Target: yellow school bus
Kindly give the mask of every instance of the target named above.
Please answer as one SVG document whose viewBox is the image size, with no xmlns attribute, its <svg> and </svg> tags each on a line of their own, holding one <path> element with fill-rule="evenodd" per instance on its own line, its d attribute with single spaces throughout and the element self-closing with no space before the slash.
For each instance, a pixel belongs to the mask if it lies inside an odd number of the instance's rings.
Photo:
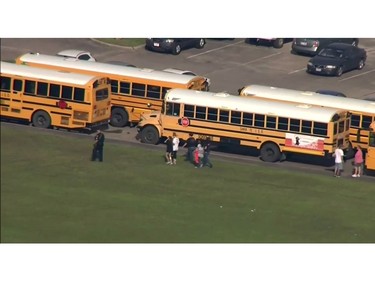
<svg viewBox="0 0 375 281">
<path fill-rule="evenodd" d="M 36 53 L 29 53 L 21 56 L 16 59 L 16 64 L 24 64 L 32 66 L 52 69 L 65 70 L 85 74 L 106 76 L 110 78 L 111 82 L 111 115 L 110 124 L 115 127 L 122 127 L 128 124 L 134 124 L 138 122 L 142 113 L 147 113 L 156 110 L 161 110 L 162 101 L 167 90 L 174 88 L 180 88 L 200 90 L 207 90 L 208 84 L 207 79 L 202 76 L 194 76 L 172 73 L 165 71 L 117 65 L 106 63 L 95 62 L 71 59 L 55 56 L 44 55 Z"/>
<path fill-rule="evenodd" d="M 108 124 L 110 116 L 110 84 L 108 78 L 38 68 L 6 62 L 1 62 L 0 90 L 1 92 L 1 109 L 0 113 L 2 119 L 11 119 L 27 121 L 36 127 L 47 128 L 53 127 L 58 128 L 92 130 L 108 128 Z"/>
<path fill-rule="evenodd" d="M 337 108 L 347 110 L 351 113 L 350 134 L 350 139 L 351 147 L 348 152 L 347 157 L 354 157 L 354 150 L 352 149 L 360 145 L 365 151 L 368 146 L 367 140 L 368 136 L 369 126 L 375 119 L 375 101 L 370 101 L 337 96 L 323 95 L 315 92 L 307 91 L 301 91 L 274 87 L 259 85 L 251 85 L 240 89 L 240 95 L 243 96 L 260 99 L 274 100 L 292 103 L 303 103 L 318 106 Z"/>
<path fill-rule="evenodd" d="M 368 145 L 367 154 L 366 152 L 365 166 L 367 170 L 375 171 L 375 122 L 372 122 L 369 128 Z"/>
<path fill-rule="evenodd" d="M 257 148 L 263 160 L 269 162 L 279 161 L 284 153 L 298 153 L 317 156 L 330 157 L 340 143 L 345 150 L 349 147 L 349 128 L 350 116 L 349 111 L 331 108 L 325 108 L 301 104 L 289 104 L 281 102 L 249 99 L 224 93 L 218 93 L 179 89 L 172 89 L 166 94 L 163 108 L 161 112 L 153 112 L 149 114 L 143 114 L 137 127 L 142 143 L 156 144 L 163 138 L 170 136 L 175 132 L 181 140 L 186 140 L 191 132 L 197 138 L 209 138 L 213 141 L 220 144 L 230 144 Z"/>
</svg>

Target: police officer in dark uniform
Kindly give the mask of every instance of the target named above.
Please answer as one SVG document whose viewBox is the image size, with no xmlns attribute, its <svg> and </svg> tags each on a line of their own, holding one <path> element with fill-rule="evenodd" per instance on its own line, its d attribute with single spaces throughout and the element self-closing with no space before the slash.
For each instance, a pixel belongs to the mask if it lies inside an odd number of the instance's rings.
<svg viewBox="0 0 375 281">
<path fill-rule="evenodd" d="M 193 133 L 189 133 L 189 137 L 183 146 L 184 148 L 186 145 L 188 150 L 186 156 L 186 161 L 191 161 L 189 162 L 194 163 L 194 153 L 197 143 L 196 145 L 196 141 L 193 135 Z"/>
<path fill-rule="evenodd" d="M 97 130 L 97 135 L 96 133 L 94 141 L 95 140 L 93 148 L 91 161 L 95 161 L 98 157 L 98 159 L 101 163 L 103 160 L 103 150 L 105 137 L 103 133 L 101 130 Z"/>
<path fill-rule="evenodd" d="M 204 152 L 203 162 L 203 166 L 207 166 L 211 168 L 213 167 L 213 165 L 210 161 L 209 157 L 211 149 L 211 142 L 210 137 L 207 137 L 203 144 Z"/>
</svg>

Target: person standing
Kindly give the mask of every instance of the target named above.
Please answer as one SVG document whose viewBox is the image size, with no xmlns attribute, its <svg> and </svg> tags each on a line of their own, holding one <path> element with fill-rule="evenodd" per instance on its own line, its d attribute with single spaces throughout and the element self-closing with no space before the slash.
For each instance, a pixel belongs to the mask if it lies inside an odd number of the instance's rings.
<svg viewBox="0 0 375 281">
<path fill-rule="evenodd" d="M 165 156 L 166 160 L 166 164 L 172 164 L 172 159 L 173 145 L 172 136 L 170 136 L 165 140 L 166 146 L 166 152 Z"/>
<path fill-rule="evenodd" d="M 335 165 L 334 176 L 336 177 L 340 177 L 343 169 L 344 155 L 344 153 L 342 149 L 342 145 L 340 144 L 336 149 L 334 153 L 333 152 L 333 157 L 335 157 Z"/>
<path fill-rule="evenodd" d="M 198 164 L 197 167 L 200 168 L 204 167 L 203 166 L 204 150 L 203 145 L 202 147 L 201 141 L 199 138 L 197 141 L 198 160 Z"/>
<path fill-rule="evenodd" d="M 211 149 L 211 142 L 209 137 L 207 137 L 204 143 L 204 147 L 203 145 L 204 151 L 203 162 L 203 166 L 209 166 L 211 168 L 213 167 L 212 163 L 210 161 L 209 157 Z"/>
<path fill-rule="evenodd" d="M 194 163 L 194 153 L 196 146 L 196 141 L 193 135 L 193 133 L 189 133 L 189 137 L 183 146 L 183 147 L 187 146 L 187 149 L 186 160 L 192 162 L 190 163 Z"/>
<path fill-rule="evenodd" d="M 175 132 L 173 134 L 172 144 L 173 143 L 172 159 L 172 163 L 175 164 L 177 163 L 177 154 L 179 147 L 179 143 L 180 141 Z"/>
<path fill-rule="evenodd" d="M 360 146 L 358 144 L 357 150 L 354 157 L 354 172 L 352 176 L 353 177 L 360 177 L 362 172 L 362 166 L 364 161 L 363 156 L 363 152 Z"/>
<path fill-rule="evenodd" d="M 95 161 L 97 159 L 100 161 L 98 162 L 103 162 L 103 149 L 104 145 L 105 137 L 102 131 L 101 130 L 97 130 L 97 134 L 95 135 L 93 148 L 91 161 Z"/>
</svg>

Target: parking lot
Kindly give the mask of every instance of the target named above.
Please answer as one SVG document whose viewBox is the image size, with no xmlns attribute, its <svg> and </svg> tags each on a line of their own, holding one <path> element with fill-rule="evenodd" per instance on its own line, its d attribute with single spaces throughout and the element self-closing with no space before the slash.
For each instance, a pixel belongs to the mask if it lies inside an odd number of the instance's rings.
<svg viewBox="0 0 375 281">
<path fill-rule="evenodd" d="M 271 46 L 258 46 L 247 44 L 244 39 L 222 40 L 207 39 L 207 43 L 203 49 L 190 49 L 182 51 L 178 56 L 169 54 L 152 52 L 145 50 L 144 46 L 129 48 L 107 45 L 91 39 L 50 39 L 2 39 L 1 47 L 2 60 L 13 60 L 19 55 L 29 52 L 38 52 L 48 54 L 55 54 L 62 49 L 80 49 L 89 51 L 100 61 L 123 61 L 139 67 L 161 69 L 173 67 L 192 71 L 211 78 L 211 91 L 225 91 L 235 94 L 242 86 L 252 84 L 260 84 L 302 90 L 309 90 L 328 89 L 343 92 L 349 97 L 360 98 L 375 97 L 375 39 L 359 39 L 359 46 L 367 51 L 367 61 L 363 70 L 356 70 L 345 73 L 340 77 L 331 77 L 311 75 L 306 73 L 306 64 L 310 57 L 291 54 L 291 42 L 287 43 L 280 49 L 276 49 Z"/>
</svg>

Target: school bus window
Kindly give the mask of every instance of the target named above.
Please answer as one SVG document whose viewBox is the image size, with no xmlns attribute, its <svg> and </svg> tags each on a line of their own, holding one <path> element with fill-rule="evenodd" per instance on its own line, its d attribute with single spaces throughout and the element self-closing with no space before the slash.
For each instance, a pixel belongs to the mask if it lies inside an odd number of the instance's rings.
<svg viewBox="0 0 375 281">
<path fill-rule="evenodd" d="M 241 112 L 235 111 L 231 111 L 231 123 L 237 124 L 241 124 Z"/>
<path fill-rule="evenodd" d="M 180 104 L 176 103 L 168 103 L 167 106 L 167 110 L 166 114 L 172 116 L 179 116 L 180 110 Z"/>
<path fill-rule="evenodd" d="M 255 122 L 254 126 L 259 127 L 264 127 L 264 123 L 265 115 L 259 114 L 255 114 Z"/>
<path fill-rule="evenodd" d="M 132 85 L 132 95 L 137 96 L 139 96 L 144 97 L 145 95 L 145 86 L 144 84 L 134 83 Z"/>
<path fill-rule="evenodd" d="M 70 99 L 71 101 L 72 97 L 72 89 L 73 91 L 72 87 L 67 86 L 63 86 L 62 89 L 62 98 L 65 99 Z"/>
<path fill-rule="evenodd" d="M 165 109 L 163 105 L 163 113 L 167 115 L 171 115 L 171 109 L 172 111 L 171 107 L 172 107 L 170 103 L 166 103 L 165 107 Z"/>
<path fill-rule="evenodd" d="M 220 109 L 219 121 L 222 122 L 227 122 L 225 123 L 229 122 L 229 111 L 227 110 L 222 110 Z"/>
<path fill-rule="evenodd" d="M 160 99 L 160 86 L 158 86 L 148 85 L 147 88 L 147 97 L 156 99 Z"/>
<path fill-rule="evenodd" d="M 43 82 L 38 82 L 37 85 L 37 95 L 46 96 L 47 96 L 48 90 L 48 84 Z"/>
<path fill-rule="evenodd" d="M 207 108 L 205 107 L 197 106 L 196 109 L 196 114 L 195 118 L 200 119 L 201 119 L 205 120 L 206 118 L 206 112 Z"/>
<path fill-rule="evenodd" d="M 130 94 L 130 83 L 128 82 L 120 82 L 120 93 L 125 94 Z"/>
<path fill-rule="evenodd" d="M 218 116 L 217 109 L 215 108 L 208 108 L 208 118 L 207 118 L 208 120 L 217 121 L 217 114 Z"/>
<path fill-rule="evenodd" d="M 372 119 L 371 116 L 369 116 L 363 115 L 362 118 L 362 128 L 369 128 L 371 123 L 372 123 Z"/>
<path fill-rule="evenodd" d="M 51 97 L 59 98 L 60 96 L 60 85 L 52 84 L 50 84 L 49 95 Z"/>
<path fill-rule="evenodd" d="M 339 123 L 339 133 L 343 133 L 345 130 L 345 123 L 346 122 L 342 121 L 340 122 Z"/>
<path fill-rule="evenodd" d="M 74 88 L 74 100 L 79 101 L 84 101 L 85 91 L 83 88 Z"/>
<path fill-rule="evenodd" d="M 275 129 L 276 127 L 276 117 L 271 116 L 267 116 L 266 127 L 269 128 Z"/>
<path fill-rule="evenodd" d="M 34 96 L 35 92 L 35 83 L 37 82 L 33 81 L 27 80 L 25 82 L 25 93 L 29 94 L 33 94 Z"/>
<path fill-rule="evenodd" d="M 351 119 L 351 126 L 354 127 L 360 127 L 360 115 L 354 114 L 352 114 Z"/>
<path fill-rule="evenodd" d="M 111 92 L 114 93 L 118 93 L 118 80 L 111 80 Z"/>
<path fill-rule="evenodd" d="M 1 77 L 1 90 L 5 92 L 10 92 L 11 79 L 8 77 Z"/>
<path fill-rule="evenodd" d="M 253 113 L 243 113 L 243 125 L 248 125 L 252 126 L 253 124 Z"/>
<path fill-rule="evenodd" d="M 300 132 L 300 120 L 298 119 L 290 119 L 290 131 L 295 132 Z"/>
<path fill-rule="evenodd" d="M 325 123 L 318 122 L 314 122 L 313 133 L 315 135 L 327 136 L 327 130 L 328 132 L 327 124 Z M 335 128 L 334 132 L 336 133 L 337 131 Z M 336 126 L 336 123 L 335 124 Z"/>
<path fill-rule="evenodd" d="M 305 133 L 311 134 L 312 122 L 313 121 L 302 120 L 302 132 Z"/>
<path fill-rule="evenodd" d="M 283 130 L 287 131 L 288 129 L 288 118 L 283 117 L 279 117 L 278 120 L 278 128 L 279 130 Z"/>
<path fill-rule="evenodd" d="M 108 89 L 103 89 L 96 91 L 96 101 L 100 101 L 108 98 Z"/>
<path fill-rule="evenodd" d="M 23 86 L 23 81 L 21 80 L 15 79 L 13 82 L 13 91 L 20 92 L 22 92 Z"/>
<path fill-rule="evenodd" d="M 189 105 L 185 104 L 184 109 L 184 116 L 187 117 L 194 118 L 194 107 L 193 105 Z"/>
</svg>

